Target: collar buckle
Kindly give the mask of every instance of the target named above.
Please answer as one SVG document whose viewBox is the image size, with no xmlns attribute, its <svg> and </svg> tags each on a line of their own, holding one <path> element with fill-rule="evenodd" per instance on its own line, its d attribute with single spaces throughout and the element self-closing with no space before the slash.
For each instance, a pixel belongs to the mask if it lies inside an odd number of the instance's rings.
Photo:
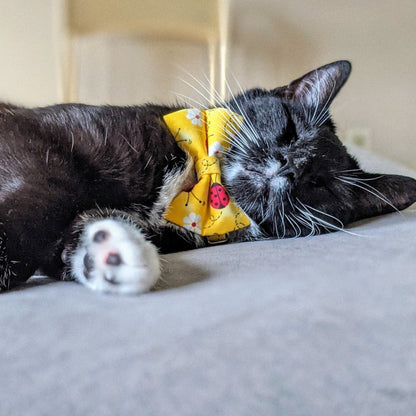
<svg viewBox="0 0 416 416">
<path fill-rule="evenodd" d="M 228 242 L 229 238 L 228 232 L 224 234 L 213 234 L 215 235 L 206 236 L 207 243 L 210 245 L 215 245 L 224 243 Z"/>
</svg>

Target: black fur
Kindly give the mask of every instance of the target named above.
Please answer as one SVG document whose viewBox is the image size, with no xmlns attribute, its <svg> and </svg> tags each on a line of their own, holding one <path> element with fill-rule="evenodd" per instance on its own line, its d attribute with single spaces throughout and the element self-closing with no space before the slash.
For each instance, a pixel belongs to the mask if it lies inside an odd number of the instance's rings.
<svg viewBox="0 0 416 416">
<path fill-rule="evenodd" d="M 154 211 L 156 202 L 167 175 L 185 169 L 186 155 L 180 150 L 162 120 L 162 116 L 180 108 L 152 105 L 131 107 L 93 106 L 70 104 L 27 110 L 2 103 L 0 113 L 0 287 L 6 289 L 25 280 L 39 267 L 52 276 L 70 276 L 70 271 L 62 269 L 61 254 L 65 246 L 68 256 L 76 247 L 78 236 L 86 222 L 109 216 L 127 216 L 145 231 L 149 237 L 164 252 L 193 248 L 197 245 L 188 232 L 154 223 Z M 222 104 L 243 115 L 246 123 L 224 159 L 224 182 L 229 193 L 252 219 L 257 228 L 257 234 L 240 233 L 232 237 L 233 241 L 254 238 L 287 237 L 325 232 L 340 228 L 352 221 L 406 207 L 416 200 L 416 181 L 410 178 L 387 175 L 370 175 L 360 170 L 357 162 L 348 154 L 336 135 L 334 125 L 329 116 L 328 107 L 348 77 L 351 65 L 344 60 L 315 70 L 287 86 L 268 91 L 260 89 L 250 90 Z M 162 212 L 156 214 L 162 219 Z"/>
</svg>

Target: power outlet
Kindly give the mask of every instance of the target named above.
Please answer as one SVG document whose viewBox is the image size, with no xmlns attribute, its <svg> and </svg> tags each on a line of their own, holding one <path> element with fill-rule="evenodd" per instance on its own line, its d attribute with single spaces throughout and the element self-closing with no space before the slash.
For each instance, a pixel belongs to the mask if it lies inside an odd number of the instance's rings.
<svg viewBox="0 0 416 416">
<path fill-rule="evenodd" d="M 371 147 L 371 129 L 369 128 L 349 128 L 346 132 L 346 143 L 365 148 L 370 149 Z"/>
</svg>

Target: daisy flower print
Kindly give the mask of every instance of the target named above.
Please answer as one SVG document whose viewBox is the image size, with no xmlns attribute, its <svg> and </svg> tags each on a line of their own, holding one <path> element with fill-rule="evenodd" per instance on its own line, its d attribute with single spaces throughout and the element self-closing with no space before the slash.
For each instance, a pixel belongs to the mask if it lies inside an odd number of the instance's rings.
<svg viewBox="0 0 416 416">
<path fill-rule="evenodd" d="M 189 109 L 186 116 L 191 122 L 194 125 L 202 126 L 203 122 L 202 115 L 201 111 L 197 109 Z"/>
<path fill-rule="evenodd" d="M 202 234 L 200 229 L 201 225 L 201 216 L 192 212 L 188 216 L 183 218 L 184 227 L 189 230 L 198 234 Z"/>
</svg>

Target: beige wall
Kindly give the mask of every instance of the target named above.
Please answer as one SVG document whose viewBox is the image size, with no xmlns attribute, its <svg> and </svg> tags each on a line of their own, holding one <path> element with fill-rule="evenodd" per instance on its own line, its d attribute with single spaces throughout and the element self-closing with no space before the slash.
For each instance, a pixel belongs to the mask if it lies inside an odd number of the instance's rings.
<svg viewBox="0 0 416 416">
<path fill-rule="evenodd" d="M 416 168 L 416 150 L 415 135 L 412 121 L 416 113 L 416 2 L 411 0 L 258 0 L 233 0 L 231 14 L 231 41 L 229 68 L 243 86 L 273 87 L 283 84 L 317 66 L 339 59 L 350 59 L 354 66 L 350 80 L 334 104 L 333 111 L 342 139 L 355 129 L 365 130 L 371 137 L 371 146 L 376 151 Z M 80 99 L 85 102 L 127 104 L 155 101 L 172 102 L 175 98 L 174 92 L 184 94 L 198 100 L 202 98 L 179 77 L 199 88 L 197 83 L 186 71 L 203 81 L 208 72 L 208 60 L 205 46 L 200 43 L 127 38 L 90 37 L 81 42 Z M 56 51 L 54 39 L 57 32 L 56 5 L 62 0 L 0 0 L 0 98 L 30 105 L 42 105 L 59 101 L 59 77 L 55 58 Z M 234 85 L 233 77 L 229 75 L 230 83 Z"/>
<path fill-rule="evenodd" d="M 234 7 L 233 36 L 236 44 L 232 50 L 234 70 L 246 86 L 257 84 L 269 87 L 284 83 L 314 67 L 339 59 L 350 59 L 354 67 L 351 77 L 333 106 L 333 111 L 341 137 L 345 138 L 350 129 L 368 129 L 372 138 L 371 143 L 374 150 L 416 168 L 416 134 L 412 121 L 416 115 L 416 0 L 294 0 L 290 1 L 274 0 L 235 0 L 239 7 Z"/>
<path fill-rule="evenodd" d="M 58 101 L 58 78 L 55 54 L 56 50 L 53 35 L 56 23 L 54 16 L 55 10 L 52 5 L 60 0 L 0 0 L 0 100 L 16 102 L 27 105 L 42 105 Z"/>
</svg>

